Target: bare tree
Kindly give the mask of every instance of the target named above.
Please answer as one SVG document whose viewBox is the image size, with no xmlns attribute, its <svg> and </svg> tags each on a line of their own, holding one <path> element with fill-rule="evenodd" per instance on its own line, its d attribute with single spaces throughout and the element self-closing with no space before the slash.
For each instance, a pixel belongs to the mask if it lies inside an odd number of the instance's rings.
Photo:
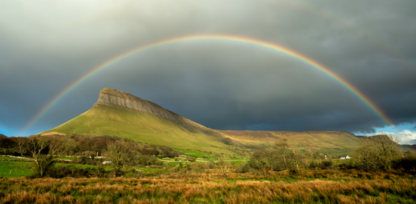
<svg viewBox="0 0 416 204">
<path fill-rule="evenodd" d="M 52 137 L 48 138 L 48 144 L 49 150 L 48 154 L 54 156 L 58 156 L 62 155 L 65 151 L 65 147 L 64 149 L 65 144 L 65 140 L 58 137 Z"/>
<path fill-rule="evenodd" d="M 140 154 L 139 152 L 134 150 L 131 145 L 128 144 L 123 142 L 116 142 L 109 144 L 107 147 L 107 151 L 104 152 L 104 156 L 110 160 L 111 161 L 111 165 L 114 169 L 115 173 L 115 177 L 117 175 L 121 169 L 122 168 L 127 166 L 136 164 L 139 161 L 138 157 Z"/>
<path fill-rule="evenodd" d="M 306 167 L 306 155 L 300 153 L 299 149 L 296 148 L 296 147 L 292 147 L 294 148 L 291 148 L 289 155 L 288 153 L 288 158 L 287 160 L 288 164 L 288 168 L 290 172 L 295 173 L 299 173 L 301 169 Z"/>
<path fill-rule="evenodd" d="M 288 166 L 288 162 L 287 161 L 288 157 L 287 150 L 288 150 L 290 146 L 289 146 L 287 138 L 282 138 L 284 139 L 280 139 L 273 144 L 272 147 L 276 150 L 277 150 L 279 154 L 280 154 L 283 161 L 284 165 L 287 170 Z"/>
<path fill-rule="evenodd" d="M 43 157 L 40 153 L 48 147 L 48 141 L 46 138 L 39 136 L 32 136 L 27 139 L 26 146 L 27 150 L 31 155 L 33 159 L 36 169 L 36 170 L 39 174 L 40 177 L 43 177 L 48 167 L 52 166 L 54 159 L 52 156 Z"/>
<path fill-rule="evenodd" d="M 220 168 L 221 171 L 226 178 L 227 175 L 226 174 L 229 170 L 230 169 L 230 165 L 229 162 L 225 161 L 225 157 L 226 156 L 222 155 L 219 157 L 219 161 L 217 163 Z"/>
</svg>

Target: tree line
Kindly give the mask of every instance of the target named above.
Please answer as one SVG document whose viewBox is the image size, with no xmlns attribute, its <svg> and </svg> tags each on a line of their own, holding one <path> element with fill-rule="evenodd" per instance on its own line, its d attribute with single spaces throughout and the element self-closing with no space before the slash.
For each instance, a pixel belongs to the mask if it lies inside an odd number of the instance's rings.
<svg viewBox="0 0 416 204">
<path fill-rule="evenodd" d="M 74 156 L 76 161 L 91 161 L 87 164 L 99 165 L 104 160 L 112 161 L 108 164 L 113 167 L 114 175 L 118 175 L 122 168 L 127 168 L 138 165 L 153 165 L 159 163 L 157 157 L 176 157 L 180 154 L 170 147 L 153 145 L 142 144 L 128 139 L 108 136 L 89 136 L 75 135 L 67 137 L 57 136 L 45 136 L 35 135 L 28 137 L 0 137 L 0 152 L 4 154 L 13 155 L 17 155 L 23 157 L 28 157 L 33 161 L 35 170 L 36 177 L 44 177 L 47 172 L 51 172 L 53 168 L 53 163 L 57 162 L 58 158 L 66 156 Z M 105 158 L 99 160 L 95 159 L 98 156 L 102 156 Z"/>
<path fill-rule="evenodd" d="M 403 168 L 409 170 L 416 170 L 416 159 L 409 150 L 406 152 L 400 147 L 398 138 L 391 135 L 381 135 L 362 138 L 363 139 L 361 144 L 355 151 L 351 152 L 351 160 L 346 160 L 339 165 L 339 167 L 344 168 L 352 168 L 367 171 L 373 171 L 382 170 L 387 171 L 396 168 Z M 299 149 L 290 145 L 287 139 L 280 139 L 273 144 L 271 149 L 258 151 L 254 152 L 250 157 L 249 163 L 238 168 L 237 169 L 238 172 L 247 172 L 251 169 L 261 170 L 265 171 L 270 170 L 270 171 L 289 170 L 289 172 L 296 174 L 305 169 L 317 169 L 334 168 L 334 162 L 332 158 L 324 158 L 323 153 L 309 151 L 305 153 L 300 151 Z"/>
</svg>

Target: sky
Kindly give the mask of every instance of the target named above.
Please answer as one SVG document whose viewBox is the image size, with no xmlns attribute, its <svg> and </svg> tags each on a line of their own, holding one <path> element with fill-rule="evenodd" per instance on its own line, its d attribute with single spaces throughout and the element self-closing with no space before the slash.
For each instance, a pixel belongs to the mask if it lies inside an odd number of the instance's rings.
<svg viewBox="0 0 416 204">
<path fill-rule="evenodd" d="M 102 0 L 16 1 L 0 1 L 0 133 L 10 136 L 27 136 L 53 128 L 88 110 L 96 102 L 100 89 L 107 87 L 117 89 L 156 103 L 163 107 L 210 128 L 225 130 L 274 130 L 295 131 L 318 130 L 342 130 L 361 135 L 387 132 L 398 135 L 404 143 L 416 142 L 416 22 L 416 0 L 357 0 L 343 1 L 321 0 L 163 0 L 122 0 L 118 1 Z M 339 81 L 298 57 L 254 43 L 224 39 L 211 38 L 179 41 L 148 48 L 125 56 L 92 74 L 80 83 L 75 82 L 102 64 L 133 49 L 171 39 L 203 35 L 224 35 L 261 41 L 281 47 L 308 58 L 320 64 L 353 86 L 385 115 L 384 119 L 369 105 Z"/>
</svg>

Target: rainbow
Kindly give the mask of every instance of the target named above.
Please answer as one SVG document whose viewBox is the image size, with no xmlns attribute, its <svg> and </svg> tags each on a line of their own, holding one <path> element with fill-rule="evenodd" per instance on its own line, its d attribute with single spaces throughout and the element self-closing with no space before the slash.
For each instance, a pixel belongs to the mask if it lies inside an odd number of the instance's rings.
<svg viewBox="0 0 416 204">
<path fill-rule="evenodd" d="M 363 102 L 377 115 L 388 125 L 395 125 L 371 100 L 350 83 L 338 75 L 328 68 L 313 60 L 301 54 L 282 46 L 269 42 L 251 38 L 227 35 L 194 35 L 192 36 L 186 36 L 169 39 L 160 41 L 137 47 L 114 57 L 106 61 L 84 74 L 64 89 L 50 101 L 30 120 L 23 130 L 24 133 L 29 129 L 55 104 L 64 96 L 73 89 L 99 71 L 135 53 L 148 49 L 173 43 L 195 40 L 223 40 L 239 42 L 251 44 L 272 49 L 293 57 L 304 62 L 305 63 L 310 65 L 335 80 L 351 92 Z"/>
</svg>

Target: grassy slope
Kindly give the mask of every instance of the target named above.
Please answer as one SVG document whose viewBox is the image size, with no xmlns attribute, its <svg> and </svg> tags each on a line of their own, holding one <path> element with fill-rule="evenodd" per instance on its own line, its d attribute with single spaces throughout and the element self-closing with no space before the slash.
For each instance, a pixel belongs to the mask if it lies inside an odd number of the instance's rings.
<svg viewBox="0 0 416 204">
<path fill-rule="evenodd" d="M 69 135 L 75 134 L 94 135 L 109 135 L 122 137 L 145 143 L 169 146 L 182 149 L 192 149 L 206 151 L 232 153 L 222 147 L 226 146 L 220 142 L 221 137 L 206 135 L 198 131 L 187 129 L 182 126 L 165 119 L 118 107 L 97 105 L 79 116 L 59 126 L 43 133 L 54 132 L 63 133 Z M 213 145 L 218 147 L 210 146 Z"/>
<path fill-rule="evenodd" d="M 355 148 L 359 145 L 361 140 L 353 135 L 343 131 L 310 131 L 300 132 L 278 131 L 218 131 L 227 135 L 231 138 L 239 142 L 244 144 L 251 143 L 267 143 L 271 144 L 275 141 L 280 138 L 287 138 L 290 144 L 300 148 L 320 150 L 327 150 L 331 149 L 338 150 L 350 150 Z"/>
</svg>

